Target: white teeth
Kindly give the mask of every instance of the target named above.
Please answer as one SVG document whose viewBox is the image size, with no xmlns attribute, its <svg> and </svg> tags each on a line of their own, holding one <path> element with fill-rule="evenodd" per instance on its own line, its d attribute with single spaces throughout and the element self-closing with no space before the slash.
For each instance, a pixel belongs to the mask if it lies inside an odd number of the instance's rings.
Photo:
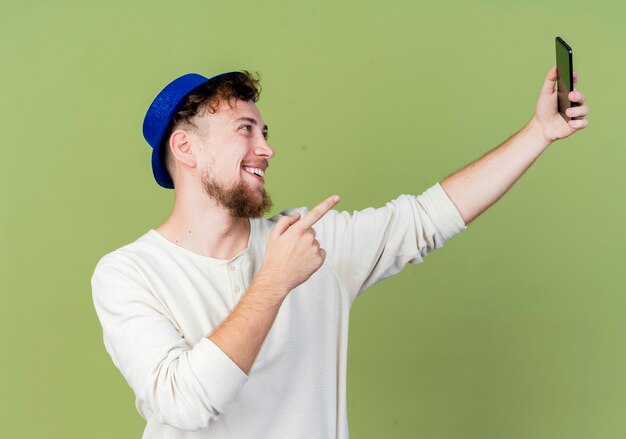
<svg viewBox="0 0 626 439">
<path fill-rule="evenodd" d="M 258 168 L 244 167 L 244 170 L 249 171 L 247 172 L 253 173 L 262 177 L 264 176 L 264 172 L 263 170 Z"/>
</svg>

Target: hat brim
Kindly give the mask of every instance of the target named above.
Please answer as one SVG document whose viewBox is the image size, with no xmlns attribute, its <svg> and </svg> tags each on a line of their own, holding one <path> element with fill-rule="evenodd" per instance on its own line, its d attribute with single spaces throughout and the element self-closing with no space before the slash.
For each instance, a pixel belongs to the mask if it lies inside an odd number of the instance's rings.
<svg viewBox="0 0 626 439">
<path fill-rule="evenodd" d="M 166 168 L 165 164 L 162 159 L 161 152 L 162 148 L 169 146 L 162 143 L 158 147 L 153 149 L 151 160 L 152 164 L 152 168 L 154 177 L 157 183 L 161 186 L 168 189 L 174 189 L 174 184 L 172 179 L 169 173 Z"/>
</svg>

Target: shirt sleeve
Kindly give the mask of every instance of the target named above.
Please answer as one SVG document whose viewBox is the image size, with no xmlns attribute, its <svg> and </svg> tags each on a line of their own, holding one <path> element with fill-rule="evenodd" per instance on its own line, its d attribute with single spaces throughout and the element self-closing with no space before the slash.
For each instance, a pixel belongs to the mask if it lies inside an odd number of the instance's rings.
<svg viewBox="0 0 626 439">
<path fill-rule="evenodd" d="M 205 427 L 222 413 L 247 380 L 247 375 L 219 348 L 205 336 L 192 347 L 167 316 L 166 305 L 162 303 L 151 293 L 149 284 L 130 259 L 123 256 L 109 254 L 100 260 L 92 277 L 92 290 L 94 305 L 102 326 L 105 346 L 115 364 L 122 373 L 137 397 L 137 408 L 145 418 L 156 416 L 160 422 L 184 430 L 197 430 Z"/>
<path fill-rule="evenodd" d="M 421 263 L 424 257 L 434 249 L 442 247 L 447 241 L 467 228 L 462 217 L 441 186 L 438 183 L 419 196 L 403 195 L 379 208 L 370 208 L 352 213 L 332 211 L 327 213 L 318 223 L 316 228 L 321 246 L 327 250 L 328 256 L 353 299 L 371 285 L 397 273 L 408 263 Z"/>
</svg>

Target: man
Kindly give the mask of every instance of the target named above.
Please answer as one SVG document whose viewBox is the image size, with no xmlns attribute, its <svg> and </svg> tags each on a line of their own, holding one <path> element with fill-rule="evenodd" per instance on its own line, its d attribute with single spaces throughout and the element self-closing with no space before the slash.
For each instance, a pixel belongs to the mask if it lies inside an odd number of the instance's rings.
<svg viewBox="0 0 626 439">
<path fill-rule="evenodd" d="M 570 93 L 570 100 L 581 105 L 567 110 L 573 120 L 566 122 L 557 111 L 556 67 L 546 77 L 533 119 L 503 144 L 417 197 L 402 195 L 381 208 L 347 214 L 331 210 L 340 199 L 333 195 L 310 211 L 298 208 L 268 220 L 260 218 L 272 205 L 263 183 L 273 151 L 267 141 L 268 130 L 257 108 L 258 82 L 246 72 L 230 72 L 209 79 L 192 73 L 176 79 L 160 92 L 145 115 L 144 136 L 153 148 L 152 162 L 155 179 L 162 187 L 175 188 L 175 206 L 165 223 L 99 260 L 92 279 L 94 304 L 103 328 L 106 349 L 136 394 L 137 409 L 148 420 L 143 438 L 348 438 L 345 390 L 349 310 L 356 297 L 373 283 L 399 272 L 406 263 L 419 263 L 431 250 L 437 249 L 501 197 L 551 143 L 587 126 L 585 99 L 580 91 Z"/>
</svg>

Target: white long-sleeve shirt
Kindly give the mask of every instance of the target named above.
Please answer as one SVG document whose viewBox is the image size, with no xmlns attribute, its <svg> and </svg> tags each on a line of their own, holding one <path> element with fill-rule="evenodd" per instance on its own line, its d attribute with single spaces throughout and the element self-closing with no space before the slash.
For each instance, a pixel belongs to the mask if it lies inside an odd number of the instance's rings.
<svg viewBox="0 0 626 439">
<path fill-rule="evenodd" d="M 347 438 L 346 373 L 349 311 L 355 298 L 369 286 L 400 271 L 406 263 L 420 263 L 423 257 L 466 228 L 463 219 L 438 183 L 420 196 L 402 195 L 381 208 L 359 211 L 352 214 L 330 211 L 314 226 L 318 240 L 327 253 L 325 263 L 307 281 L 290 292 L 284 301 L 248 376 L 207 337 L 228 315 L 245 293 L 261 266 L 268 236 L 277 219 L 252 219 L 248 248 L 230 260 L 220 260 L 196 254 L 169 241 L 153 229 L 134 242 L 107 254 L 98 263 L 92 278 L 93 300 L 102 326 L 106 349 L 135 393 L 137 410 L 148 421 L 143 438 L 321 438 Z M 307 209 L 286 211 L 304 215 Z"/>
</svg>

